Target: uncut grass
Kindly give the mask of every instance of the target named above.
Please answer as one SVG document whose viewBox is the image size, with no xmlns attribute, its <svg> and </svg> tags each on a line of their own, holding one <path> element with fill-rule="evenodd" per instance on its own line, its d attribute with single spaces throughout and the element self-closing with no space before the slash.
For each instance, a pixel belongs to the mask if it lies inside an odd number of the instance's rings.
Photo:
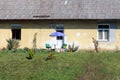
<svg viewBox="0 0 120 80">
<path fill-rule="evenodd" d="M 120 75 L 119 77 L 120 73 L 120 57 L 119 59 L 120 53 L 112 52 L 101 52 L 103 53 L 96 54 L 90 53 L 88 57 L 86 58 L 88 58 L 86 62 L 85 60 L 84 68 L 81 68 L 85 70 L 83 72 L 77 80 L 120 80 Z"/>
<path fill-rule="evenodd" d="M 118 52 L 106 52 L 96 53 L 92 52 L 82 51 L 83 52 L 73 53 L 54 53 L 55 57 L 55 59 L 45 61 L 45 59 L 47 56 L 47 54 L 43 54 L 39 53 L 35 54 L 34 58 L 30 60 L 26 59 L 27 53 L 12 53 L 0 52 L 0 80 L 118 80 L 120 79 L 119 74 L 120 76 L 120 57 L 119 59 L 120 53 Z"/>
</svg>

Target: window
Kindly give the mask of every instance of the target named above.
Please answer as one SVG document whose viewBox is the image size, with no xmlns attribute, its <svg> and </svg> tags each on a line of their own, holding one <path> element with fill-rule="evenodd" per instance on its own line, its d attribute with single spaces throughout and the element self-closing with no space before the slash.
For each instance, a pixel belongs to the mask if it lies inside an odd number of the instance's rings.
<svg viewBox="0 0 120 80">
<path fill-rule="evenodd" d="M 109 41 L 109 24 L 99 24 L 98 27 L 98 40 L 101 41 Z"/>
<path fill-rule="evenodd" d="M 21 26 L 23 25 L 19 24 L 11 24 L 11 26 L 12 38 L 13 39 L 21 40 Z"/>
<path fill-rule="evenodd" d="M 56 32 L 60 32 L 64 33 L 64 26 L 62 25 L 56 25 Z M 63 40 L 65 38 L 62 36 L 57 36 L 57 40 Z"/>
<path fill-rule="evenodd" d="M 57 40 L 63 40 L 63 36 L 57 36 Z M 58 32 L 62 32 L 63 34 L 63 30 L 55 30 Z"/>
<path fill-rule="evenodd" d="M 21 39 L 21 29 L 12 29 L 12 39 L 22 40 Z"/>
</svg>

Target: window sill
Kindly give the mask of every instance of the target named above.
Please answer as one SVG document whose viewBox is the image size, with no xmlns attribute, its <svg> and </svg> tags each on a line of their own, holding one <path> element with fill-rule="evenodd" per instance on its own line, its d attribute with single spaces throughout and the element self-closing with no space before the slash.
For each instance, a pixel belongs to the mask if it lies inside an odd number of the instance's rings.
<svg viewBox="0 0 120 80">
<path fill-rule="evenodd" d="M 98 42 L 111 42 L 108 40 L 98 40 Z"/>
<path fill-rule="evenodd" d="M 21 39 L 15 39 L 13 40 L 21 41 Z"/>
</svg>

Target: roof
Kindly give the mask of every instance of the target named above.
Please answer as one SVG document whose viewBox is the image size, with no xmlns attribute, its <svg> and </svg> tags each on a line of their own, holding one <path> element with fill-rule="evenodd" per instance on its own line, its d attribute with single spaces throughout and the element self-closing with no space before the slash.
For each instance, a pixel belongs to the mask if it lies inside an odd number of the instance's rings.
<svg viewBox="0 0 120 80">
<path fill-rule="evenodd" d="M 120 0 L 0 0 L 0 19 L 33 19 L 120 19 Z"/>
</svg>

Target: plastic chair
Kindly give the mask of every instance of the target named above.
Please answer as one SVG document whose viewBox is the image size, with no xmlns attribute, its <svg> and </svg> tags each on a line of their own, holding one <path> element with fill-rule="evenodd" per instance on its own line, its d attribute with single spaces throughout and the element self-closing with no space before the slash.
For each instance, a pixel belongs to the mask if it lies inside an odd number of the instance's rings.
<svg viewBox="0 0 120 80">
<path fill-rule="evenodd" d="M 67 47 L 67 44 L 63 44 L 62 47 L 64 49 L 68 48 Z"/>
<path fill-rule="evenodd" d="M 46 48 L 48 49 L 52 48 L 51 47 L 49 43 L 46 43 Z"/>
<path fill-rule="evenodd" d="M 67 44 L 63 44 L 61 50 L 63 52 L 65 52 L 67 48 Z"/>
</svg>

